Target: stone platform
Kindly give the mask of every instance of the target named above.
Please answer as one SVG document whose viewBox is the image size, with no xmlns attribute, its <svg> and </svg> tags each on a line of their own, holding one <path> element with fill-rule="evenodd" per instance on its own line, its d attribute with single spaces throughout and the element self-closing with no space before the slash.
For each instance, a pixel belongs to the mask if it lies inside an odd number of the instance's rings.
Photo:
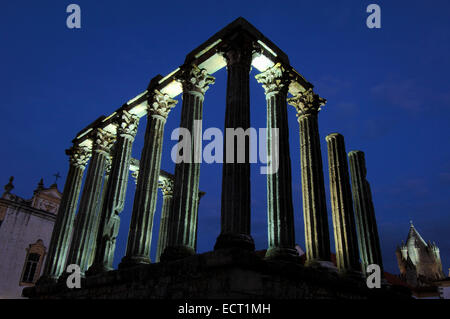
<svg viewBox="0 0 450 319">
<path fill-rule="evenodd" d="M 284 261 L 273 261 L 266 260 L 256 253 L 237 250 L 220 250 L 201 254 L 175 261 L 136 266 L 132 268 L 115 270 L 102 274 L 82 279 L 81 289 L 68 289 L 64 282 L 27 288 L 23 289 L 23 296 L 35 299 L 125 299 L 133 298 L 166 299 L 225 299 L 230 298 L 263 299 L 371 299 L 375 298 L 394 299 L 403 299 L 410 298 L 410 293 L 402 287 L 388 285 L 378 289 L 368 289 L 364 279 L 353 276 L 344 276 L 329 268 L 316 268 L 303 266 L 300 260 Z"/>
</svg>

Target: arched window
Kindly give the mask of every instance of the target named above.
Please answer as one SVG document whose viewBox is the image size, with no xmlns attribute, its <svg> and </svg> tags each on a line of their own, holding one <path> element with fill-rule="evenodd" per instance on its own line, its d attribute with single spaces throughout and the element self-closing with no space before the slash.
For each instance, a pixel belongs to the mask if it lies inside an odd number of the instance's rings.
<svg viewBox="0 0 450 319">
<path fill-rule="evenodd" d="M 24 266 L 21 277 L 20 282 L 20 286 L 30 286 L 34 285 L 38 278 L 40 273 L 45 254 L 45 246 L 43 245 L 43 241 L 39 239 L 36 243 L 29 245 L 29 248 L 27 248 L 27 253 Z"/>
</svg>

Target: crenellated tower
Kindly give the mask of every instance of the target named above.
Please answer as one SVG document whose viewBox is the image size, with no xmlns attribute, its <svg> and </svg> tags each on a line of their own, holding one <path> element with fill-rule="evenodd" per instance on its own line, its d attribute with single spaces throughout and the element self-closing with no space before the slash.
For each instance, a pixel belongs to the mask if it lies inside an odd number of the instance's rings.
<svg viewBox="0 0 450 319">
<path fill-rule="evenodd" d="M 439 249 L 434 242 L 432 244 L 430 241 L 426 242 L 419 233 L 411 222 L 410 228 L 406 242 L 397 247 L 396 254 L 401 276 L 407 283 L 414 287 L 427 285 L 434 281 L 443 279 L 445 276 L 442 270 L 442 266 Z"/>
</svg>

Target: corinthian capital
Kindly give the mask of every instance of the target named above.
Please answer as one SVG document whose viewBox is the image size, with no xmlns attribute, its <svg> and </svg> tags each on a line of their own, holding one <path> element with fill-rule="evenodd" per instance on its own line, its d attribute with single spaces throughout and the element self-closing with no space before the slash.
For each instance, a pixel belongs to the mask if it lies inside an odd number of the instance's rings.
<svg viewBox="0 0 450 319">
<path fill-rule="evenodd" d="M 255 76 L 256 80 L 261 83 L 265 91 L 266 95 L 273 92 L 278 92 L 284 89 L 288 89 L 289 80 L 288 78 L 288 74 L 284 68 L 283 68 L 279 62 L 277 64 L 263 72 Z"/>
<path fill-rule="evenodd" d="M 115 136 L 109 132 L 106 131 L 100 128 L 96 128 L 92 135 L 93 145 L 93 150 L 96 151 L 104 152 L 109 156 L 110 147 L 111 148 L 115 141 Z"/>
<path fill-rule="evenodd" d="M 300 92 L 295 96 L 287 100 L 289 104 L 295 107 L 297 111 L 297 117 L 300 118 L 300 117 L 312 114 L 317 114 L 326 103 L 326 99 L 322 98 L 315 94 L 311 88 L 304 92 Z"/>
<path fill-rule="evenodd" d="M 68 156 L 69 154 L 69 160 L 71 164 L 72 165 L 79 168 L 85 168 L 86 165 L 91 155 L 91 149 L 87 147 L 76 145 L 65 151 Z"/>
<path fill-rule="evenodd" d="M 148 112 L 152 115 L 157 115 L 162 117 L 166 119 L 171 109 L 179 102 L 171 98 L 168 94 L 164 94 L 157 90 L 154 90 L 154 92 L 152 96 L 149 101 Z"/>
<path fill-rule="evenodd" d="M 120 116 L 117 120 L 117 126 L 118 124 L 117 131 L 118 135 L 123 136 L 128 136 L 132 138 L 134 138 L 137 132 L 138 125 L 139 121 L 139 117 L 135 115 L 131 114 L 125 110 L 123 110 L 120 115 Z"/>
<path fill-rule="evenodd" d="M 172 196 L 173 194 L 173 190 L 174 184 L 173 180 L 169 179 L 163 179 L 163 180 L 159 182 L 159 188 L 161 188 L 164 197 L 165 196 Z"/>
<path fill-rule="evenodd" d="M 201 69 L 194 65 L 185 68 L 179 81 L 182 83 L 184 91 L 194 91 L 202 93 L 204 95 L 207 90 L 209 89 L 209 85 L 215 83 L 215 79 L 213 76 L 209 75 L 206 69 Z"/>
</svg>

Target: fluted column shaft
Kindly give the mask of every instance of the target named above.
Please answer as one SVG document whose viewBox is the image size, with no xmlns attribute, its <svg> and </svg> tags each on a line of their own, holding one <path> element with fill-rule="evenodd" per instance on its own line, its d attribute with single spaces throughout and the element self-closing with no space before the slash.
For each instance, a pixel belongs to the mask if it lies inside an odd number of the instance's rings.
<svg viewBox="0 0 450 319">
<path fill-rule="evenodd" d="M 89 165 L 78 212 L 76 216 L 74 231 L 70 248 L 67 264 L 77 264 L 80 268 L 83 275 L 89 266 L 90 256 L 90 244 L 92 237 L 96 234 L 95 230 L 96 220 L 100 216 L 97 216 L 97 206 L 101 198 L 101 187 L 107 161 L 109 154 L 109 150 L 114 141 L 114 137 L 109 133 L 101 129 L 96 129 L 92 135 L 93 143 L 92 158 Z"/>
<path fill-rule="evenodd" d="M 168 237 L 168 233 L 170 225 L 169 222 L 169 216 L 172 208 L 173 198 L 173 186 L 174 184 L 172 180 L 166 179 L 159 184 L 163 195 L 163 202 L 161 212 L 161 216 L 159 233 L 158 238 L 158 243 L 156 255 L 156 262 L 159 262 L 162 254 L 167 245 Z"/>
<path fill-rule="evenodd" d="M 96 244 L 94 261 L 90 271 L 92 273 L 104 272 L 112 269 L 116 240 L 119 231 L 120 219 L 119 214 L 123 211 L 128 180 L 130 161 L 132 151 L 132 147 L 137 130 L 139 119 L 137 116 L 131 114 L 123 110 L 116 122 L 117 128 L 117 142 L 116 142 L 108 179 L 105 178 L 105 182 L 106 188 L 104 192 L 105 196 L 101 208 L 101 215 L 95 245 Z"/>
<path fill-rule="evenodd" d="M 87 147 L 74 146 L 65 152 L 70 158 L 69 163 L 69 168 L 61 200 L 53 230 L 49 248 L 46 258 L 46 262 L 41 280 L 45 280 L 56 281 L 61 274 L 63 273 L 69 247 L 73 224 L 82 182 L 83 175 L 86 164 L 90 156 L 90 151 Z"/>
<path fill-rule="evenodd" d="M 360 270 L 355 221 L 353 208 L 351 191 L 344 137 L 337 133 L 326 136 L 328 151 L 329 174 L 330 184 L 330 191 L 333 221 L 336 253 L 336 260 L 337 266 L 340 271 L 356 271 Z"/>
<path fill-rule="evenodd" d="M 162 259 L 168 260 L 181 258 L 195 254 L 195 233 L 197 212 L 195 208 L 198 197 L 198 193 L 200 173 L 202 129 L 201 124 L 202 119 L 204 95 L 210 84 L 214 83 L 214 78 L 206 73 L 206 69 L 199 69 L 197 66 L 193 65 L 184 68 L 180 80 L 183 86 L 183 99 L 180 128 L 186 128 L 190 133 L 191 138 L 190 142 L 189 149 L 182 152 L 189 152 L 187 161 L 182 161 L 176 164 L 172 212 L 169 217 L 169 225 L 167 243 Z"/>
<path fill-rule="evenodd" d="M 251 197 L 250 176 L 249 139 L 247 136 L 244 150 L 237 148 L 237 140 L 234 136 L 234 142 L 229 140 L 225 133 L 223 157 L 224 156 L 222 176 L 221 221 L 221 233 L 217 239 L 214 249 L 230 248 L 234 247 L 249 250 L 254 250 L 254 241 L 250 234 L 250 205 Z M 225 130 L 241 128 L 245 131 L 250 127 L 249 75 L 252 57 L 251 42 L 243 37 L 234 40 L 223 52 L 227 62 L 227 88 L 225 122 Z M 227 158 L 227 148 L 234 143 L 234 158 Z M 243 163 L 238 163 L 237 153 L 245 151 L 245 159 Z"/>
<path fill-rule="evenodd" d="M 163 142 L 164 128 L 166 120 L 171 108 L 175 106 L 176 102 L 167 95 L 155 90 L 149 98 L 148 107 L 147 124 L 143 149 L 141 155 L 138 179 L 135 195 L 127 245 L 126 254 L 119 267 L 126 267 L 132 265 L 144 263 L 150 263 L 150 250 L 154 215 L 156 206 L 158 185 L 158 180 L 160 172 L 161 158 Z"/>
<path fill-rule="evenodd" d="M 278 64 L 273 67 L 256 76 L 258 82 L 262 83 L 265 90 L 267 105 L 267 163 L 271 163 L 273 172 L 267 173 L 268 241 L 268 249 L 266 253 L 266 258 L 277 258 L 297 255 L 295 248 L 295 235 L 292 197 L 291 168 L 289 144 L 289 133 L 286 102 L 288 86 L 288 81 L 281 65 Z M 277 134 L 274 129 L 278 130 Z"/>
<path fill-rule="evenodd" d="M 196 214 L 195 226 L 194 237 L 194 250 L 197 252 L 198 233 L 198 211 L 201 198 L 205 195 L 205 192 L 199 191 L 198 194 L 198 198 L 196 202 L 195 210 Z"/>
<path fill-rule="evenodd" d="M 367 173 L 364 153 L 360 151 L 351 151 L 348 155 L 350 166 L 353 200 L 355 212 L 358 237 L 360 256 L 362 264 L 362 270 L 365 274 L 368 265 L 372 264 L 376 264 L 383 268 L 380 244 L 374 208 L 371 192 L 370 185 L 366 178 Z"/>
<path fill-rule="evenodd" d="M 105 202 L 105 198 L 107 197 L 107 186 L 110 178 L 111 168 L 112 149 L 111 148 L 110 155 L 107 159 L 105 166 L 105 171 L 102 185 L 101 190 L 101 194 L 99 202 L 97 204 L 95 223 L 93 227 L 93 234 L 91 237 L 89 245 L 89 259 L 88 266 L 92 267 L 97 249 L 97 238 L 101 221 L 102 216 L 102 208 Z M 89 273 L 90 268 L 86 272 Z"/>
<path fill-rule="evenodd" d="M 325 104 L 326 100 L 321 98 L 311 90 L 300 93 L 292 98 L 288 99 L 288 103 L 292 105 L 296 108 L 300 131 L 300 141 L 302 184 L 303 207 L 305 230 L 305 243 L 307 263 L 312 264 L 318 261 L 330 261 L 330 245 L 327 210 L 326 205 L 323 170 L 318 123 L 318 114 L 320 107 Z"/>
</svg>

